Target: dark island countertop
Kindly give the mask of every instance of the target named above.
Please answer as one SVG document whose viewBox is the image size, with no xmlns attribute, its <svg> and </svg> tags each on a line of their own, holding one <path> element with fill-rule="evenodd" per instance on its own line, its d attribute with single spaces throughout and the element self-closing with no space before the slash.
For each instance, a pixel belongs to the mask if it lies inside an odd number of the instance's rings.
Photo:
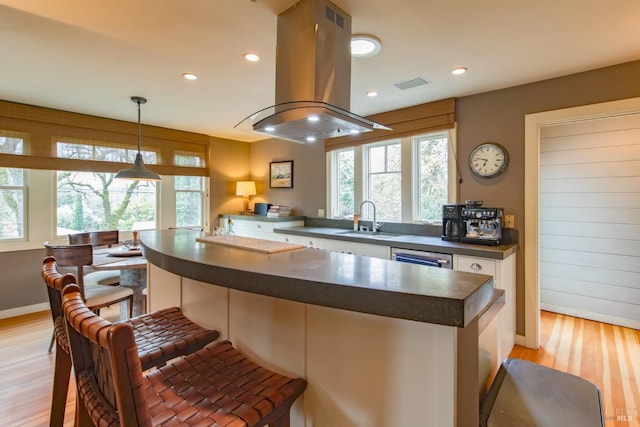
<svg viewBox="0 0 640 427">
<path fill-rule="evenodd" d="M 494 289 L 492 276 L 440 269 L 362 256 L 306 248 L 270 254 L 200 242 L 195 238 L 206 234 L 198 231 L 179 230 L 141 231 L 141 243 L 145 257 L 153 264 L 164 270 L 188 278 L 234 289 L 298 302 L 415 321 L 458 327 L 466 326 L 492 303 L 501 291 Z"/>
</svg>

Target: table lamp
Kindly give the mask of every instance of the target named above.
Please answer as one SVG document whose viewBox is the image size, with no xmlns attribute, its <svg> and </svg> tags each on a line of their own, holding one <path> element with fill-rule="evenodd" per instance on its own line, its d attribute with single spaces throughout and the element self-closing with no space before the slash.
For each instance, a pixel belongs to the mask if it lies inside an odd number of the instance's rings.
<svg viewBox="0 0 640 427">
<path fill-rule="evenodd" d="M 242 196 L 243 200 L 243 205 L 242 214 L 251 212 L 249 209 L 249 196 L 256 195 L 256 187 L 254 181 L 238 181 L 236 184 L 236 196 Z"/>
</svg>

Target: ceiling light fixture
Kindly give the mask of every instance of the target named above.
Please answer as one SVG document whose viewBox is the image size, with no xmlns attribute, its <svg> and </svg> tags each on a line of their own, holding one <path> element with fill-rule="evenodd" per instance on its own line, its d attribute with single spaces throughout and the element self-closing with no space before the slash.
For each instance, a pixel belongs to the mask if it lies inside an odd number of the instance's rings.
<svg viewBox="0 0 640 427">
<path fill-rule="evenodd" d="M 137 146 L 138 150 L 133 167 L 117 172 L 114 178 L 121 179 L 151 181 L 160 181 L 161 177 L 156 173 L 146 168 L 143 161 L 141 153 L 141 120 L 140 105 L 147 102 L 146 98 L 136 96 L 132 96 L 130 100 L 138 105 L 138 137 Z"/>
<path fill-rule="evenodd" d="M 381 49 L 381 43 L 379 39 L 373 36 L 364 34 L 358 34 L 351 37 L 351 54 L 353 57 L 362 58 L 371 57 L 377 54 Z"/>
<path fill-rule="evenodd" d="M 258 54 L 254 53 L 247 53 L 243 54 L 243 56 L 247 61 L 252 62 L 256 62 L 260 60 L 260 56 Z"/>
<path fill-rule="evenodd" d="M 464 74 L 467 70 L 467 68 L 465 67 L 458 67 L 451 70 L 451 74 L 455 75 L 459 75 Z"/>
<path fill-rule="evenodd" d="M 183 73 L 182 75 L 184 79 L 189 80 L 197 80 L 198 78 L 198 76 L 196 74 L 192 73 Z"/>
<path fill-rule="evenodd" d="M 378 96 L 378 92 L 375 90 L 370 90 L 366 92 L 366 96 L 370 97 L 374 97 Z"/>
</svg>

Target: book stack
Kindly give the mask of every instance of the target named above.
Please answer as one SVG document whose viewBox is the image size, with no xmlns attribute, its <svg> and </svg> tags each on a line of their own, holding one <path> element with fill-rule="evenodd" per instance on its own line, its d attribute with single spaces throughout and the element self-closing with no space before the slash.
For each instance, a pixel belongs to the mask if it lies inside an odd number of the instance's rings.
<svg viewBox="0 0 640 427">
<path fill-rule="evenodd" d="M 291 209 L 290 207 L 277 205 L 272 205 L 269 209 L 267 213 L 267 217 L 286 217 L 291 215 Z"/>
</svg>

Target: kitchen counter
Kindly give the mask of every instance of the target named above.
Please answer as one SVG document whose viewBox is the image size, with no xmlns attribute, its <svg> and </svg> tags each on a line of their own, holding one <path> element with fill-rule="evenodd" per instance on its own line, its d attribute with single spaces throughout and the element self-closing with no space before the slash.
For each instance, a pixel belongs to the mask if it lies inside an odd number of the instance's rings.
<svg viewBox="0 0 640 427">
<path fill-rule="evenodd" d="M 480 358 L 479 334 L 498 340 L 495 328 L 482 326 L 482 319 L 495 319 L 495 313 L 481 316 L 488 307 L 500 311 L 505 291 L 494 288 L 492 276 L 428 267 L 357 255 L 306 248 L 274 253 L 266 253 L 196 241 L 204 233 L 188 230 L 141 231 L 141 244 L 148 261 L 148 299 L 150 311 L 178 305 L 189 318 L 202 326 L 219 330 L 222 339 L 230 339 L 238 349 L 258 363 L 281 373 L 305 377 L 308 382 L 307 390 L 291 409 L 291 427 L 343 425 L 424 425 L 444 427 L 475 427 L 479 424 Z"/>
<path fill-rule="evenodd" d="M 167 271 L 185 277 L 248 292 L 316 305 L 390 317 L 449 326 L 464 327 L 482 312 L 496 296 L 491 276 L 432 268 L 367 257 L 313 249 L 301 249 L 271 254 L 266 254 L 195 241 L 203 233 L 187 230 L 163 230 L 142 232 L 141 241 L 145 256 L 149 261 Z"/>
<path fill-rule="evenodd" d="M 323 238 L 389 246 L 396 248 L 437 252 L 502 260 L 514 253 L 518 247 L 517 243 L 507 244 L 496 246 L 491 246 L 463 243 L 443 240 L 439 237 L 381 232 L 374 233 L 368 232 L 362 232 L 337 228 L 300 226 L 301 227 L 286 227 L 274 229 L 274 233 L 317 237 Z"/>
</svg>

